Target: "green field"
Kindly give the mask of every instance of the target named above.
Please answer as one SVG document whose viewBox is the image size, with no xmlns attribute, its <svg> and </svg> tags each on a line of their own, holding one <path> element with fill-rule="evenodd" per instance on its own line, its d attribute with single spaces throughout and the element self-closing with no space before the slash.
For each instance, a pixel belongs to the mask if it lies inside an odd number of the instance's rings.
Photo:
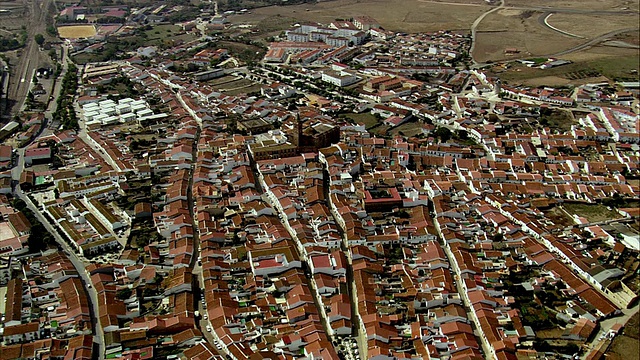
<svg viewBox="0 0 640 360">
<path fill-rule="evenodd" d="M 158 25 L 149 30 L 145 30 L 144 33 L 146 36 L 146 40 L 150 43 L 147 45 L 161 45 L 165 40 L 170 39 L 174 41 L 178 41 L 189 42 L 197 39 L 199 37 L 192 33 L 184 33 L 179 26 L 175 25 L 167 24 Z"/>
</svg>

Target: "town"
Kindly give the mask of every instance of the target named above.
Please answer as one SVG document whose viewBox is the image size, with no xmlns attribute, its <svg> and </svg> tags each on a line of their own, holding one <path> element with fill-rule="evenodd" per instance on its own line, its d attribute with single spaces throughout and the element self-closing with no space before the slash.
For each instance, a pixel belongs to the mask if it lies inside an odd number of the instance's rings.
<svg viewBox="0 0 640 360">
<path fill-rule="evenodd" d="M 270 35 L 264 44 L 248 37 L 258 29 L 238 23 L 251 9 L 218 9 L 217 1 L 194 9 L 163 2 L 140 8 L 122 5 L 94 6 L 89 3 L 58 6 L 55 32 L 41 45 L 51 51 L 50 67 L 37 68 L 26 77 L 27 95 L 14 116 L 0 129 L 0 301 L 1 359 L 428 359 L 602 359 L 620 338 L 637 338 L 640 250 L 640 82 L 612 80 L 566 87 L 533 87 L 503 80 L 490 69 L 523 66 L 544 70 L 571 64 L 559 57 L 476 66 L 470 54 L 473 37 L 460 31 L 402 33 L 386 30 L 371 15 L 353 14 L 328 22 L 297 22 Z"/>
</svg>

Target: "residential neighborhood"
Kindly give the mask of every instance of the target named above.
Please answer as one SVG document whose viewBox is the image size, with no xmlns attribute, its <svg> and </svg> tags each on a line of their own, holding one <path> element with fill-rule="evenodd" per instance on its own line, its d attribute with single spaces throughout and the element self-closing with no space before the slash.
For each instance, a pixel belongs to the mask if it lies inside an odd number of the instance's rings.
<svg viewBox="0 0 640 360">
<path fill-rule="evenodd" d="M 562 87 L 534 87 L 502 80 L 486 69 L 471 65 L 472 36 L 456 31 L 402 33 L 386 30 L 371 15 L 351 14 L 327 23 L 299 21 L 260 44 L 228 35 L 241 28 L 225 16 L 240 18 L 248 11 L 221 12 L 216 1 L 184 20 L 181 6 L 163 2 L 139 8 L 123 4 L 104 7 L 58 4 L 57 24 L 63 26 L 96 26 L 95 35 L 60 39 L 60 74 L 47 90 L 54 100 L 42 102 L 43 110 L 23 110 L 6 130 L 0 148 L 0 359 L 376 359 L 603 359 L 616 340 L 634 329 L 626 321 L 637 319 L 640 288 L 640 83 L 613 80 Z M 163 30 L 163 40 L 134 48 L 120 47 L 129 36 L 150 35 Z M 566 65 L 549 57 L 540 70 Z"/>
</svg>

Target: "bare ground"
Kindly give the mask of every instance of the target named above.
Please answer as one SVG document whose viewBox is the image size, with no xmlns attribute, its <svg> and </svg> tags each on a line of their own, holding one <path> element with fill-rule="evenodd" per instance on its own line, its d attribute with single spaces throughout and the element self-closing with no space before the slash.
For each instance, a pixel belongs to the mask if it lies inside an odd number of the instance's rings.
<svg viewBox="0 0 640 360">
<path fill-rule="evenodd" d="M 338 18 L 348 18 L 359 15 L 368 15 L 376 19 L 384 29 L 403 32 L 424 32 L 442 30 L 460 30 L 469 31 L 472 22 L 481 14 L 491 8 L 479 1 L 473 0 L 474 6 L 465 6 L 464 4 L 440 3 L 433 1 L 411 0 L 375 0 L 367 1 L 366 5 L 357 0 L 338 0 L 317 3 L 289 6 L 275 6 L 253 9 L 250 14 L 229 16 L 229 20 L 234 24 L 256 24 L 265 19 L 277 15 L 298 19 L 300 21 L 310 21 L 324 23 L 328 23 Z"/>
</svg>

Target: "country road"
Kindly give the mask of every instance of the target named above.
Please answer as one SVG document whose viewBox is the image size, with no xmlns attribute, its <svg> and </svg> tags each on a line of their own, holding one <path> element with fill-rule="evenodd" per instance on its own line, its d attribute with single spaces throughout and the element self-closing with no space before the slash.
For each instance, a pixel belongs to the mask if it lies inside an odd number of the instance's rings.
<svg viewBox="0 0 640 360">
<path fill-rule="evenodd" d="M 553 26 L 548 23 L 549 18 L 553 15 L 553 12 L 546 12 L 544 13 L 538 17 L 538 23 L 542 26 L 559 33 L 570 37 L 585 39 L 585 37 L 567 32 L 557 28 Z"/>
<path fill-rule="evenodd" d="M 565 55 L 571 53 L 589 48 L 607 40 L 607 38 L 623 33 L 634 31 L 638 32 L 638 28 L 624 28 L 607 33 L 599 36 L 588 41 L 584 43 L 563 51 L 551 55 L 549 56 L 555 57 Z"/>
<path fill-rule="evenodd" d="M 476 39 L 476 31 L 477 27 L 484 18 L 488 15 L 503 8 L 505 4 L 505 0 L 501 0 L 500 5 L 480 15 L 473 23 L 471 27 L 471 46 L 469 52 L 469 54 L 475 66 L 478 64 L 474 58 L 473 53 L 475 49 Z"/>
<path fill-rule="evenodd" d="M 475 19 L 471 27 L 471 45 L 469 53 L 473 62 L 473 68 L 481 67 L 488 64 L 478 63 L 473 56 L 477 40 L 477 27 L 485 17 L 501 9 L 516 10 L 526 10 L 543 12 L 538 18 L 538 23 L 543 27 L 566 36 L 577 38 L 585 38 L 553 27 L 547 22 L 551 15 L 555 13 L 577 14 L 584 15 L 637 15 L 637 11 L 627 10 L 591 10 L 564 8 L 525 6 L 505 6 L 505 0 L 501 0 L 500 5 L 485 12 Z M 590 40 L 587 42 L 555 54 L 551 54 L 547 56 L 559 56 L 588 48 L 606 40 L 606 38 L 620 33 L 639 30 L 636 28 L 626 28 L 607 33 Z M 476 4 L 460 4 L 425 0 L 421 2 L 467 6 L 479 6 Z M 510 59 L 512 61 L 518 59 Z"/>
</svg>

